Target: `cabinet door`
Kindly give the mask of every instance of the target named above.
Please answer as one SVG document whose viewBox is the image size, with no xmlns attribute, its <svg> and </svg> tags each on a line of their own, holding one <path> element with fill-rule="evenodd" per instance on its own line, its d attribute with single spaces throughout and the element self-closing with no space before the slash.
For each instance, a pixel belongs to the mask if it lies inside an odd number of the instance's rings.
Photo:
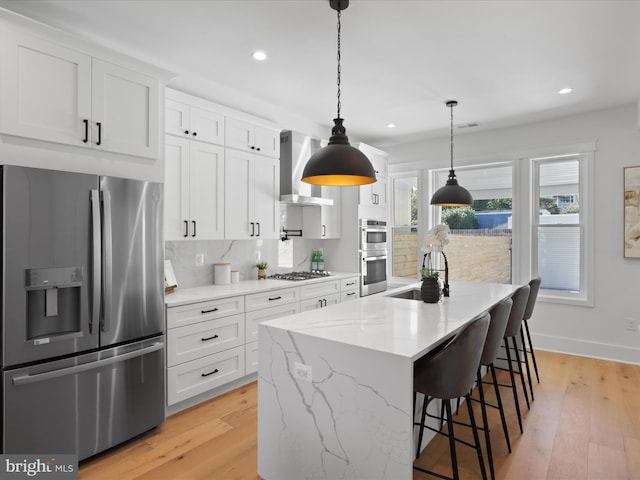
<svg viewBox="0 0 640 480">
<path fill-rule="evenodd" d="M 200 240 L 224 239 L 224 147 L 198 142 L 190 142 L 190 167 L 189 176 L 190 180 L 189 187 L 190 226 L 193 238 Z"/>
<path fill-rule="evenodd" d="M 191 121 L 189 133 L 192 139 L 220 145 L 224 145 L 225 137 L 225 132 L 224 115 L 211 111 L 194 107 L 191 107 L 190 118 Z"/>
<path fill-rule="evenodd" d="M 265 157 L 255 157 L 254 162 L 254 181 L 253 185 L 254 197 L 254 221 L 257 223 L 256 228 L 256 234 L 259 238 L 274 239 L 279 238 L 280 223 L 279 182 L 280 178 L 279 173 L 279 160 Z"/>
<path fill-rule="evenodd" d="M 238 149 L 248 152 L 255 151 L 254 125 L 250 123 L 232 118 L 226 116 L 225 135 L 225 146 Z"/>
<path fill-rule="evenodd" d="M 4 133 L 77 146 L 89 146 L 89 135 L 85 136 L 85 121 L 88 128 L 91 117 L 91 57 L 73 50 L 16 32 L 5 31 L 1 41 L 0 51 L 3 62 L 0 72 L 0 131 Z"/>
<path fill-rule="evenodd" d="M 182 137 L 188 135 L 190 127 L 190 109 L 189 105 L 169 99 L 166 99 L 165 104 L 165 130 L 167 134 L 176 135 Z"/>
<path fill-rule="evenodd" d="M 159 148 L 159 83 L 156 79 L 98 59 L 93 59 L 92 90 L 93 147 L 112 152 L 150 158 L 158 158 Z"/>
<path fill-rule="evenodd" d="M 224 205 L 225 239 L 244 239 L 254 237 L 256 233 L 253 206 L 254 195 L 253 190 L 253 154 L 231 149 L 225 149 L 225 196 Z"/>
<path fill-rule="evenodd" d="M 280 158 L 280 132 L 277 130 L 273 130 L 257 126 L 255 128 L 255 146 L 256 153 L 274 158 Z"/>
<path fill-rule="evenodd" d="M 167 135 L 165 143 L 165 149 L 164 222 L 165 240 L 182 240 L 189 237 L 189 158 L 190 142 L 182 138 Z"/>
</svg>

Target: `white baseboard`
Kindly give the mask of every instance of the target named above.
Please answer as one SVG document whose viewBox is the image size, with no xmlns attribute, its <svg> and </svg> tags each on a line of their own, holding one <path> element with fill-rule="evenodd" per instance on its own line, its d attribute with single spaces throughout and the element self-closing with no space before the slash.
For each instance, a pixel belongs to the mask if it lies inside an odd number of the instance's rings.
<svg viewBox="0 0 640 480">
<path fill-rule="evenodd" d="M 636 348 L 630 347 L 578 340 L 566 337 L 560 337 L 536 334 L 532 334 L 532 341 L 536 350 L 544 350 L 600 359 L 640 365 L 640 348 Z"/>
</svg>

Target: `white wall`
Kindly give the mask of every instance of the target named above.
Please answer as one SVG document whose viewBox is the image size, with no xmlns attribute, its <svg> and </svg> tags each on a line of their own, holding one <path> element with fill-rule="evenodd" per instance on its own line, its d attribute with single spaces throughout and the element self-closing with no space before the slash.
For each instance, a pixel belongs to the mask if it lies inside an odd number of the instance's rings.
<svg viewBox="0 0 640 480">
<path fill-rule="evenodd" d="M 640 275 L 640 260 L 623 258 L 623 166 L 640 165 L 640 134 L 637 105 L 633 104 L 590 113 L 504 129 L 462 134 L 455 133 L 455 166 L 472 165 L 521 158 L 528 155 L 553 154 L 567 145 L 597 142 L 595 157 L 595 296 L 593 307 L 576 306 L 538 302 L 531 324 L 535 347 L 588 356 L 606 358 L 640 364 L 640 332 L 630 332 L 625 329 L 626 318 L 640 318 L 640 296 L 637 291 Z M 390 172 L 430 168 L 447 167 L 449 155 L 449 137 L 387 149 L 394 165 L 389 168 Z"/>
</svg>

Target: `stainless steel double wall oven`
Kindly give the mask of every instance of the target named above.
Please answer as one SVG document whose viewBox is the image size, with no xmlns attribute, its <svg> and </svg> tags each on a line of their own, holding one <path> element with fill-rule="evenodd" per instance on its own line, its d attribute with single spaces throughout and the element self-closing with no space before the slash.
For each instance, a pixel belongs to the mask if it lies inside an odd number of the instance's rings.
<svg viewBox="0 0 640 480">
<path fill-rule="evenodd" d="M 360 219 L 359 223 L 360 239 L 359 251 L 360 255 L 361 296 L 364 296 L 384 291 L 387 287 L 387 222 L 378 220 L 366 219 Z"/>
</svg>

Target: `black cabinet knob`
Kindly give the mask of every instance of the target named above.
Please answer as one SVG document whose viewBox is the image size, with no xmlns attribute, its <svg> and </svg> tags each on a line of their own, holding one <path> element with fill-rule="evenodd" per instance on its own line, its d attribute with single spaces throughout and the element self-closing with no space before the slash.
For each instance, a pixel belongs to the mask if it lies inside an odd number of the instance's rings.
<svg viewBox="0 0 640 480">
<path fill-rule="evenodd" d="M 193 132 L 192 134 L 193 136 L 197 136 L 197 132 Z"/>
<path fill-rule="evenodd" d="M 189 134 L 189 130 L 184 130 L 184 134 Z"/>
</svg>

